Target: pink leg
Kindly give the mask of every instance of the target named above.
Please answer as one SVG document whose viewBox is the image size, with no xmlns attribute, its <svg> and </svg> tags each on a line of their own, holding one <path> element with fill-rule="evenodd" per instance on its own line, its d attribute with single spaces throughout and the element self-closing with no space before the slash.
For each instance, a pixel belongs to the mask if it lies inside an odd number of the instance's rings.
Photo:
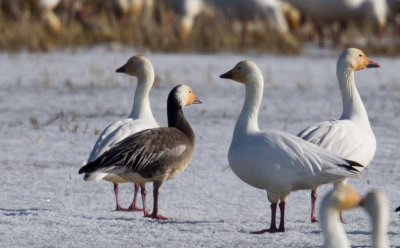
<svg viewBox="0 0 400 248">
<path fill-rule="evenodd" d="M 139 184 L 136 184 L 135 182 L 134 196 L 133 200 L 131 204 L 127 210 L 128 211 L 142 211 L 143 209 L 136 206 L 137 196 L 139 189 Z"/>
<path fill-rule="evenodd" d="M 121 207 L 119 203 L 118 196 L 118 192 L 119 188 L 118 184 L 114 183 L 114 190 L 116 202 L 116 211 L 126 211 L 126 209 Z"/>
<path fill-rule="evenodd" d="M 276 217 L 277 203 L 271 203 L 271 221 L 270 228 L 268 229 L 260 230 L 262 231 L 250 232 L 253 234 L 261 234 L 266 232 L 273 233 L 277 232 L 278 230 L 276 226 Z"/>
<path fill-rule="evenodd" d="M 280 216 L 280 223 L 279 227 L 277 231 L 280 232 L 284 232 L 285 230 L 284 224 L 285 214 L 285 207 L 286 203 L 285 202 L 281 202 L 279 205 L 281 215 Z"/>
<path fill-rule="evenodd" d="M 341 223 L 345 224 L 347 223 L 343 220 L 342 211 L 340 211 L 340 219 Z"/>
<path fill-rule="evenodd" d="M 311 193 L 311 206 L 312 210 L 311 215 L 311 222 L 318 222 L 318 220 L 316 216 L 316 210 L 315 205 L 317 197 L 316 189 L 313 189 Z"/>
<path fill-rule="evenodd" d="M 159 189 L 160 188 L 155 185 L 154 187 L 153 194 L 154 202 L 153 211 L 148 217 L 156 219 L 160 219 L 167 220 L 168 218 L 159 214 L 158 213 L 158 203 Z"/>
<path fill-rule="evenodd" d="M 141 185 L 141 193 L 143 205 L 143 209 L 144 217 L 148 217 L 149 215 L 148 210 L 146 206 L 146 197 L 147 191 L 146 193 L 145 185 Z"/>
</svg>

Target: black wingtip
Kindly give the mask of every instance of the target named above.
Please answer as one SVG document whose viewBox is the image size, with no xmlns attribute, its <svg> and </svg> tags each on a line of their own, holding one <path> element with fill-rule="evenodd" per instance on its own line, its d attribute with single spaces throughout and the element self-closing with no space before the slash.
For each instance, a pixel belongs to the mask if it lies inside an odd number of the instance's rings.
<svg viewBox="0 0 400 248">
<path fill-rule="evenodd" d="M 358 173 L 361 171 L 356 167 L 360 168 L 364 168 L 364 166 L 363 165 L 351 160 L 344 160 L 349 163 L 347 164 L 349 165 L 345 165 L 343 164 L 339 166 L 343 167 L 352 172 Z"/>
<path fill-rule="evenodd" d="M 88 172 L 89 165 L 88 167 L 88 165 L 90 164 L 87 164 L 85 165 L 79 169 L 78 174 L 80 174 Z"/>
<path fill-rule="evenodd" d="M 400 206 L 396 208 L 395 212 L 399 212 L 400 210 Z"/>
</svg>

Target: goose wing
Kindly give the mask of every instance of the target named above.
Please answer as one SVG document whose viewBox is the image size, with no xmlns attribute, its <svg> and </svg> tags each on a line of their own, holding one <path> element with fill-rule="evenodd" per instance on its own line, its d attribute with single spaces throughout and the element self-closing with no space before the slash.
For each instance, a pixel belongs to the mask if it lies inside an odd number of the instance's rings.
<svg viewBox="0 0 400 248">
<path fill-rule="evenodd" d="M 117 121 L 112 123 L 103 130 L 96 142 L 92 150 L 87 162 L 88 163 L 94 160 L 106 151 L 107 151 L 119 142 L 131 135 L 145 129 L 158 127 L 158 125 L 155 121 L 138 119 L 134 119 L 128 118 L 128 119 Z"/>
<path fill-rule="evenodd" d="M 320 173 L 326 173 L 349 177 L 358 177 L 358 167 L 362 167 L 358 163 L 344 159 L 336 154 L 311 143 L 303 140 L 293 135 L 282 132 L 269 132 L 268 134 L 263 136 L 271 150 L 268 153 L 272 155 L 267 158 L 272 163 L 287 167 L 290 171 L 294 171 L 298 174 L 303 175 L 314 175 Z"/>
<path fill-rule="evenodd" d="M 187 149 L 186 137 L 182 132 L 175 128 L 165 128 L 148 129 L 134 134 L 126 138 L 98 157 L 98 158 L 84 166 L 79 171 L 79 173 L 91 173 L 95 172 L 119 174 L 119 173 L 132 172 L 139 172 L 157 166 L 161 163 L 166 164 L 171 163 L 179 158 Z"/>
<path fill-rule="evenodd" d="M 299 133 L 297 136 L 305 140 L 329 150 L 334 152 L 344 157 L 360 162 L 365 166 L 370 162 L 365 158 L 373 157 L 370 153 L 370 146 L 376 146 L 375 142 L 371 142 L 374 138 L 371 139 L 372 132 L 366 133 L 364 129 L 357 127 L 351 120 L 331 120 L 317 123 L 308 127 Z"/>
</svg>

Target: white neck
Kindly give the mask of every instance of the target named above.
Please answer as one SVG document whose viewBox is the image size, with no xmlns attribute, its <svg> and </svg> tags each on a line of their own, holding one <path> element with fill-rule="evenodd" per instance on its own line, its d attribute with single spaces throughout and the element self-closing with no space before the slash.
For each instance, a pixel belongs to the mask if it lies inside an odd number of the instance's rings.
<svg viewBox="0 0 400 248">
<path fill-rule="evenodd" d="M 341 119 L 348 119 L 359 122 L 365 124 L 369 126 L 369 122 L 367 114 L 361 98 L 357 90 L 354 80 L 354 70 L 344 65 L 338 64 L 337 69 L 337 76 L 342 96 L 343 110 L 342 114 Z"/>
<path fill-rule="evenodd" d="M 250 80 L 245 84 L 246 90 L 246 94 L 244 104 L 242 110 L 235 126 L 234 133 L 234 137 L 241 134 L 245 134 L 259 131 L 258 122 L 258 114 L 263 94 L 263 78 L 261 73 L 254 72 Z"/>
<path fill-rule="evenodd" d="M 381 206 L 380 208 L 374 209 L 370 212 L 369 213 L 371 219 L 372 229 L 372 239 L 373 247 L 376 248 L 385 248 L 389 247 L 389 242 L 387 234 L 388 232 L 389 214 L 389 210 L 387 206 Z"/>
<path fill-rule="evenodd" d="M 321 207 L 321 216 L 320 221 L 321 227 L 324 237 L 324 243 L 323 248 L 334 248 L 339 247 L 344 248 L 348 248 L 350 247 L 348 239 L 347 239 L 345 231 L 342 225 L 339 221 L 339 210 L 335 209 L 329 205 L 328 201 L 323 201 Z"/>
<path fill-rule="evenodd" d="M 154 81 L 154 71 L 150 70 L 142 75 L 138 76 L 137 85 L 134 98 L 134 101 L 131 113 L 130 113 L 129 117 L 132 118 L 136 119 L 141 118 L 150 118 L 154 119 L 154 118 L 151 111 L 149 99 L 149 93 Z"/>
</svg>

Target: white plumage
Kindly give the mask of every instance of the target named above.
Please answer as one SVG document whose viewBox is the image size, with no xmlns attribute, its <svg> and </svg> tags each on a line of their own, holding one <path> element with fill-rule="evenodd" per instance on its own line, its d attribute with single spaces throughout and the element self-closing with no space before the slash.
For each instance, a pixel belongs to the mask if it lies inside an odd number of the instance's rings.
<svg viewBox="0 0 400 248">
<path fill-rule="evenodd" d="M 389 247 L 389 243 L 387 235 L 388 229 L 389 218 L 388 199 L 382 191 L 376 190 L 369 192 L 364 198 L 360 197 L 356 191 L 351 187 L 347 185 L 340 185 L 340 186 L 329 192 L 324 198 L 320 209 L 321 227 L 324 237 L 324 248 L 334 248 L 338 247 L 345 248 L 349 248 L 350 244 L 342 224 L 339 221 L 340 211 L 355 208 L 359 206 L 363 207 L 369 215 L 371 220 L 372 232 L 372 242 L 374 248 L 384 248 Z"/>
<path fill-rule="evenodd" d="M 339 58 L 337 64 L 337 76 L 342 96 L 343 110 L 341 118 L 337 120 L 326 121 L 314 124 L 301 131 L 298 136 L 306 140 L 338 154 L 346 159 L 355 161 L 363 166 L 360 171 L 367 167 L 373 158 L 376 150 L 376 140 L 370 125 L 367 113 L 356 87 L 354 79 L 354 71 L 372 67 L 379 67 L 378 64 L 368 59 L 360 49 L 350 48 L 344 51 Z M 312 193 L 312 212 L 311 221 L 316 222 L 315 209 L 315 201 L 316 195 L 315 190 Z"/>
<path fill-rule="evenodd" d="M 244 105 L 235 127 L 228 157 L 230 166 L 237 176 L 247 183 L 257 188 L 267 190 L 268 198 L 271 203 L 271 228 L 260 232 L 269 232 L 284 231 L 284 221 L 285 203 L 291 191 L 303 189 L 310 189 L 319 185 L 340 180 L 348 176 L 356 177 L 358 172 L 353 166 L 360 166 L 355 163 L 346 160 L 331 152 L 290 134 L 276 131 L 267 131 L 261 132 L 258 127 L 258 113 L 262 98 L 264 84 L 262 74 L 256 64 L 250 61 L 241 61 L 230 71 L 220 76 L 222 78 L 228 78 L 245 84 L 246 94 Z M 276 228 L 275 218 L 276 206 L 281 201 L 279 205 L 281 212 L 281 220 L 279 228 Z"/>
<path fill-rule="evenodd" d="M 132 111 L 127 119 L 117 121 L 112 123 L 102 131 L 88 159 L 88 163 L 94 160 L 106 151 L 125 138 L 133 134 L 146 129 L 159 127 L 151 111 L 149 99 L 149 93 L 154 81 L 154 70 L 150 61 L 145 56 L 134 56 L 128 60 L 126 64 L 117 70 L 117 72 L 125 73 L 138 78 L 137 83 Z M 96 180 L 98 177 L 114 183 L 114 187 L 117 207 L 117 210 L 125 210 L 119 205 L 118 198 L 118 183 L 128 182 L 124 179 L 114 174 L 108 174 L 105 176 L 100 173 L 93 173 L 84 177 L 85 180 Z M 139 186 L 135 185 L 134 199 L 131 206 L 128 208 L 131 210 L 139 210 L 136 206 L 136 198 Z"/>
</svg>

